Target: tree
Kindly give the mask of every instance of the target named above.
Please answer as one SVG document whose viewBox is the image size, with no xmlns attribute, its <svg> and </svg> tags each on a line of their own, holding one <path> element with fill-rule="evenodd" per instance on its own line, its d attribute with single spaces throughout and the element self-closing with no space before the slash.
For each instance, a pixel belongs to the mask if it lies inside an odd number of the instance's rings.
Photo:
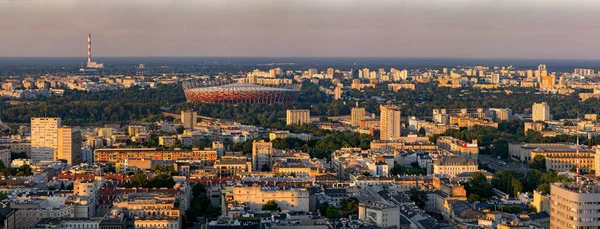
<svg viewBox="0 0 600 229">
<path fill-rule="evenodd" d="M 487 200 L 493 196 L 492 185 L 488 182 L 486 177 L 480 172 L 475 172 L 469 180 L 465 187 L 469 201 L 483 201 Z"/>
<path fill-rule="evenodd" d="M 148 187 L 163 188 L 163 187 L 168 188 L 173 188 L 175 184 L 175 182 L 170 174 L 164 173 L 162 173 L 157 175 L 151 179 L 147 181 L 144 187 Z M 134 176 L 136 175 L 135 173 Z"/>
<path fill-rule="evenodd" d="M 544 156 L 542 155 L 536 155 L 531 161 L 529 164 L 529 168 L 534 169 L 536 169 L 540 171 L 546 171 L 546 161 Z"/>
<path fill-rule="evenodd" d="M 513 196 L 514 198 L 515 191 L 515 186 L 513 185 L 521 185 L 519 181 L 519 183 L 513 182 L 513 178 L 514 179 L 518 177 L 516 171 L 512 170 L 503 170 L 496 172 L 494 177 L 492 180 L 492 185 L 503 192 Z M 519 186 L 519 191 L 522 186 Z"/>
<path fill-rule="evenodd" d="M 185 129 L 183 125 L 180 125 L 176 128 L 176 132 L 179 134 L 183 134 L 183 133 Z"/>
<path fill-rule="evenodd" d="M 130 182 L 134 187 L 145 187 L 148 181 L 147 176 L 143 171 L 139 170 L 131 177 Z"/>
<path fill-rule="evenodd" d="M 425 136 L 426 135 L 426 131 L 422 126 L 418 131 L 418 135 L 421 136 Z"/>
<path fill-rule="evenodd" d="M 266 164 L 266 163 L 261 166 L 261 171 L 263 172 L 267 172 L 271 170 L 268 164 Z"/>
<path fill-rule="evenodd" d="M 524 185 L 523 191 L 528 192 L 530 192 L 536 189 L 541 182 L 541 178 L 543 175 L 541 171 L 534 169 L 532 169 L 527 172 L 525 177 L 523 187 Z"/>
<path fill-rule="evenodd" d="M 270 200 L 265 204 L 263 205 L 262 210 L 269 211 L 281 211 L 281 209 L 278 205 L 275 200 Z"/>
<path fill-rule="evenodd" d="M 349 198 L 340 200 L 340 205 L 342 212 L 343 216 L 347 217 L 347 216 L 359 214 L 358 213 L 359 200 L 357 198 L 353 197 Z"/>
<path fill-rule="evenodd" d="M 20 166 L 18 170 L 19 172 L 15 175 L 18 176 L 31 176 L 33 174 L 30 166 L 26 164 Z"/>
<path fill-rule="evenodd" d="M 513 197 L 518 197 L 521 191 L 523 186 L 520 180 L 516 178 L 513 178 L 512 181 L 513 193 Z"/>
<path fill-rule="evenodd" d="M 329 121 L 328 117 L 324 116 L 320 116 L 322 117 L 319 117 L 319 121 L 322 122 L 328 122 Z"/>
<path fill-rule="evenodd" d="M 339 210 L 333 206 L 329 206 L 326 211 L 325 216 L 326 218 L 331 219 L 336 219 L 340 217 Z"/>
<path fill-rule="evenodd" d="M 116 173 L 116 169 L 114 165 L 111 163 L 110 163 L 106 165 L 107 166 L 103 168 L 103 172 L 106 173 Z"/>
<path fill-rule="evenodd" d="M 428 201 L 428 197 L 426 192 L 418 189 L 417 188 L 413 188 L 409 190 L 409 192 L 410 200 L 415 203 L 418 207 L 422 209 L 424 208 L 427 201 Z"/>
</svg>

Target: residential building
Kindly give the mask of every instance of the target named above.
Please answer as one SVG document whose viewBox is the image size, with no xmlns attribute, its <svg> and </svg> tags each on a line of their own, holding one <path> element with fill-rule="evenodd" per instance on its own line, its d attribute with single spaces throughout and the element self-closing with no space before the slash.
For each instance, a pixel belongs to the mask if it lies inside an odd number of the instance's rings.
<svg viewBox="0 0 600 229">
<path fill-rule="evenodd" d="M 600 217 L 600 203 L 598 202 L 600 199 L 600 187 L 596 184 L 581 185 L 574 183 L 553 183 L 550 188 L 550 228 L 553 229 L 576 228 L 580 229 L 587 228 L 600 228 L 600 221 L 596 220 Z"/>
<path fill-rule="evenodd" d="M 535 121 L 548 121 L 552 120 L 550 112 L 550 108 L 548 104 L 545 102 L 541 102 L 543 103 L 534 103 L 532 107 L 532 120 Z"/>
<path fill-rule="evenodd" d="M 381 114 L 380 121 L 380 139 L 385 141 L 397 139 L 397 138 L 401 137 L 401 111 L 400 107 L 390 104 L 385 105 L 380 105 Z"/>
<path fill-rule="evenodd" d="M 358 219 L 364 221 L 369 222 L 374 224 L 378 227 L 388 228 L 391 227 L 400 229 L 400 217 L 401 217 L 399 205 L 393 205 L 381 202 L 359 202 Z"/>
<path fill-rule="evenodd" d="M 273 149 L 272 142 L 266 142 L 263 140 L 259 141 L 254 141 L 252 145 L 252 161 L 253 171 L 259 171 L 263 170 L 263 168 L 267 170 L 271 170 L 273 162 L 273 158 L 272 160 L 274 150 Z"/>
<path fill-rule="evenodd" d="M 193 129 L 197 122 L 197 113 L 193 111 L 182 111 L 181 114 L 181 122 L 186 129 Z"/>
<path fill-rule="evenodd" d="M 301 125 L 310 123 L 310 110 L 287 110 L 286 113 L 286 125 Z"/>
<path fill-rule="evenodd" d="M 54 160 L 57 161 L 59 160 L 66 161 L 67 164 L 71 165 L 75 165 L 83 162 L 82 157 L 82 136 L 80 131 L 74 128 L 70 127 L 62 127 L 58 129 L 57 139 L 58 141 L 57 148 L 54 152 Z"/>
<path fill-rule="evenodd" d="M 58 130 L 62 125 L 60 118 L 48 118 L 45 117 L 41 118 L 31 118 L 31 160 L 34 162 L 38 162 L 44 160 L 54 160 L 54 150 L 56 150 L 58 145 Z"/>
<path fill-rule="evenodd" d="M 356 107 L 351 109 L 351 126 L 356 127 L 360 126 L 360 122 L 366 119 L 365 118 L 366 113 L 364 108 L 360 108 Z"/>
</svg>

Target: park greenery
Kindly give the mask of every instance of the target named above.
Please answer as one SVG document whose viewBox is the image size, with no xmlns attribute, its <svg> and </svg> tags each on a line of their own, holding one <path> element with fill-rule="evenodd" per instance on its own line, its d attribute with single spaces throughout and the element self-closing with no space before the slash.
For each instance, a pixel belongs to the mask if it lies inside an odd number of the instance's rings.
<svg viewBox="0 0 600 229">
<path fill-rule="evenodd" d="M 201 183 L 196 183 L 192 188 L 192 199 L 191 206 L 185 213 L 185 221 L 188 226 L 192 225 L 195 222 L 199 222 L 199 217 L 211 218 L 215 218 L 220 215 L 220 211 L 216 208 L 212 207 L 210 200 L 208 196 L 206 187 Z"/>
<path fill-rule="evenodd" d="M 321 215 L 329 219 L 337 219 L 341 217 L 348 217 L 352 215 L 358 215 L 358 210 L 359 200 L 354 197 L 343 199 L 339 201 L 339 208 L 329 204 L 328 202 L 321 203 L 318 207 L 318 210 Z"/>
<path fill-rule="evenodd" d="M 553 171 L 550 171 L 545 173 L 535 169 L 531 169 L 525 174 L 520 174 L 513 170 L 502 170 L 495 173 L 490 182 L 483 174 L 479 172 L 474 173 L 465 186 L 467 193 L 468 201 L 485 201 L 490 199 L 494 194 L 491 188 L 495 188 L 513 197 L 517 197 L 521 193 L 527 192 L 531 193 L 535 190 L 544 194 L 549 194 L 550 190 L 550 184 L 557 182 L 567 182 L 571 180 L 564 176 L 562 176 Z"/>
<path fill-rule="evenodd" d="M 393 168 L 391 169 L 391 173 L 394 175 L 426 175 L 427 173 L 426 169 L 419 166 L 418 162 L 414 162 L 409 165 L 411 166 L 404 166 L 400 164 L 395 164 Z"/>
<path fill-rule="evenodd" d="M 133 174 L 128 182 L 121 185 L 129 188 L 134 187 L 157 188 L 173 188 L 176 182 L 174 181 L 170 171 L 164 172 L 160 172 L 154 171 L 156 175 L 150 179 L 149 179 L 144 171 L 139 170 Z"/>
<path fill-rule="evenodd" d="M 329 158 L 332 152 L 344 147 L 356 147 L 364 149 L 368 149 L 372 140 L 376 140 L 374 136 L 365 134 L 360 134 L 355 132 L 345 131 L 344 132 L 323 130 L 322 132 L 323 136 L 318 136 L 308 141 L 296 138 L 287 138 L 283 139 L 279 138 L 273 140 L 273 147 L 277 149 L 290 150 L 301 150 L 310 154 L 311 156 L 319 158 Z M 252 142 L 254 141 L 263 140 L 268 141 L 270 140 L 260 137 L 259 138 L 240 143 L 236 143 L 231 146 L 232 150 L 242 152 L 248 155 L 252 150 Z"/>
</svg>

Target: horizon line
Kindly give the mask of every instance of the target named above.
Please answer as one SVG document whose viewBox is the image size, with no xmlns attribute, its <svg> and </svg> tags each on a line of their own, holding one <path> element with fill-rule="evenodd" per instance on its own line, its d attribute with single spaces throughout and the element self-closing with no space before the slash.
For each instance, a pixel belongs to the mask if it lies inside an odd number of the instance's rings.
<svg viewBox="0 0 600 229">
<path fill-rule="evenodd" d="M 574 58 L 556 58 L 534 57 L 442 57 L 444 56 L 436 57 L 387 57 L 383 56 L 379 57 L 375 56 L 96 56 L 92 59 L 99 58 L 282 58 L 296 58 L 309 59 L 313 58 L 334 59 L 351 59 L 355 58 L 362 59 L 470 59 L 499 60 L 568 60 L 591 61 L 600 61 L 600 57 L 596 59 Z M 82 58 L 83 60 L 87 60 L 87 56 L 16 56 L 0 56 L 0 58 Z"/>
</svg>

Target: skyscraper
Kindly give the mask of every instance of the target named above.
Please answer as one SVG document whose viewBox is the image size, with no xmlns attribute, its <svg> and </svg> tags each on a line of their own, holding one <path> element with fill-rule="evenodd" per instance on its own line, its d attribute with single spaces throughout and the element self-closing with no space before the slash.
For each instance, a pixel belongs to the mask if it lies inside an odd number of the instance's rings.
<svg viewBox="0 0 600 229">
<path fill-rule="evenodd" d="M 273 151 L 272 142 L 266 142 L 263 140 L 259 141 L 254 141 L 252 145 L 252 163 L 253 171 L 260 171 L 264 168 L 270 171 L 272 166 L 272 159 Z"/>
<path fill-rule="evenodd" d="M 34 162 L 38 162 L 42 160 L 54 160 L 54 150 L 57 149 L 58 141 L 58 130 L 61 126 L 61 118 L 31 118 L 31 160 Z"/>
<path fill-rule="evenodd" d="M 534 103 L 532 107 L 532 120 L 535 121 L 548 121 L 552 120 L 550 113 L 550 109 L 549 105 L 545 102 L 541 102 L 543 103 Z"/>
<path fill-rule="evenodd" d="M 193 129 L 197 122 L 197 113 L 193 111 L 182 111 L 181 114 L 181 121 L 185 129 Z"/>
<path fill-rule="evenodd" d="M 351 126 L 356 127 L 356 126 L 360 126 L 360 122 L 364 120 L 365 118 L 365 113 L 366 113 L 364 108 L 352 108 L 351 111 Z"/>
<path fill-rule="evenodd" d="M 64 160 L 67 164 L 72 165 L 78 164 L 82 162 L 82 145 L 81 132 L 71 127 L 62 127 L 58 128 L 57 135 L 57 148 L 54 152 L 54 160 Z"/>
<path fill-rule="evenodd" d="M 301 125 L 310 123 L 310 110 L 304 109 L 306 110 L 287 110 L 286 113 L 286 125 L 293 125 L 293 124 L 297 125 Z"/>
<path fill-rule="evenodd" d="M 380 105 L 381 114 L 380 121 L 380 140 L 392 140 L 396 138 L 401 137 L 401 110 L 398 106 L 391 104 L 387 104 L 385 105 Z"/>
</svg>

